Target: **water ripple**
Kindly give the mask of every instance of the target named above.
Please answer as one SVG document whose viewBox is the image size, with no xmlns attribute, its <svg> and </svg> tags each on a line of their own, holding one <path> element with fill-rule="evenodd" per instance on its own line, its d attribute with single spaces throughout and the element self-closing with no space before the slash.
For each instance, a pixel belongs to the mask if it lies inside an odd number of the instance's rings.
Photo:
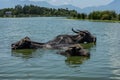
<svg viewBox="0 0 120 80">
<path fill-rule="evenodd" d="M 119 37 L 120 31 L 120 24 L 116 23 L 110 23 L 94 22 L 84 21 L 74 20 L 70 20 L 63 18 L 50 17 L 48 18 L 44 17 L 40 17 L 38 18 L 1 18 L 0 21 L 1 26 L 0 27 L 0 44 L 1 42 L 0 49 L 0 80 L 81 80 L 119 80 L 120 78 L 120 62 L 119 64 L 120 56 L 119 52 L 120 42 L 120 35 Z M 26 36 L 29 36 L 32 40 L 40 42 L 47 42 L 47 41 L 52 39 L 56 36 L 60 34 L 74 34 L 71 30 L 72 28 L 79 29 L 88 30 L 93 33 L 97 37 L 97 41 L 96 46 L 95 46 L 90 49 L 91 57 L 88 59 L 77 58 L 77 62 L 71 61 L 75 63 L 70 63 L 71 60 L 61 55 L 56 54 L 57 50 L 52 50 L 42 49 L 30 51 L 14 51 L 16 52 L 11 51 L 10 47 L 11 43 L 12 43 Z"/>
</svg>

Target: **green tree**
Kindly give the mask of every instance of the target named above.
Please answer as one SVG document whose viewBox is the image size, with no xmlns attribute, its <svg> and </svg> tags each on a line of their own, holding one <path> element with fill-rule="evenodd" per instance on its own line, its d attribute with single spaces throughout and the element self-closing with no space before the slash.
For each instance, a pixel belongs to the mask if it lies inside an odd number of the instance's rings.
<svg viewBox="0 0 120 80">
<path fill-rule="evenodd" d="M 0 17 L 3 17 L 4 15 L 4 11 L 2 10 L 0 10 Z"/>
<path fill-rule="evenodd" d="M 78 12 L 74 10 L 70 10 L 70 16 L 76 18 L 78 13 L 76 13 Z"/>
<path fill-rule="evenodd" d="M 24 5 L 23 10 L 23 14 L 29 14 L 29 6 L 28 5 Z"/>
<path fill-rule="evenodd" d="M 100 20 L 101 14 L 101 12 L 99 11 L 95 11 L 91 12 L 88 16 L 88 19 L 99 20 Z"/>
<path fill-rule="evenodd" d="M 23 9 L 21 5 L 16 5 L 14 11 L 15 9 L 14 13 L 15 15 L 19 15 L 19 14 L 23 13 Z"/>
<path fill-rule="evenodd" d="M 104 20 L 113 20 L 117 19 L 117 13 L 116 15 L 115 11 L 102 11 L 101 14 L 101 19 Z"/>
<path fill-rule="evenodd" d="M 81 19 L 86 19 L 87 18 L 87 14 L 83 13 L 81 13 Z"/>
<path fill-rule="evenodd" d="M 78 20 L 79 19 L 81 19 L 81 14 L 79 12 L 77 15 Z"/>
<path fill-rule="evenodd" d="M 120 14 L 118 14 L 118 20 L 120 20 Z"/>
<path fill-rule="evenodd" d="M 101 20 L 111 20 L 112 17 L 108 14 L 104 14 L 101 16 Z"/>
</svg>

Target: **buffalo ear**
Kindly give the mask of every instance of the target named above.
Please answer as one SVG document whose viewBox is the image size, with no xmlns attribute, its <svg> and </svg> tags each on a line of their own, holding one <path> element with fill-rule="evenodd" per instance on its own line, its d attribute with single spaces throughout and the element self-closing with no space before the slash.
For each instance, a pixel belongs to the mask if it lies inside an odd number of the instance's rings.
<svg viewBox="0 0 120 80">
<path fill-rule="evenodd" d="M 87 34 L 84 33 L 79 34 L 83 37 Z"/>
</svg>

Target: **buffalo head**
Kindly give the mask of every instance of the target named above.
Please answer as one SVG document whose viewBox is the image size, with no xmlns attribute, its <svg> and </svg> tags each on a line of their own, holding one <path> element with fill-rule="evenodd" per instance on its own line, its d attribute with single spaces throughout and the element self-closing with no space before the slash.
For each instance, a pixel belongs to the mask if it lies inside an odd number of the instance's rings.
<svg viewBox="0 0 120 80">
<path fill-rule="evenodd" d="M 90 53 L 88 52 L 84 49 L 83 48 L 81 45 L 77 44 L 74 44 L 76 45 L 72 45 L 71 47 L 68 47 L 68 49 L 62 52 L 60 52 L 61 55 L 70 56 L 81 56 L 90 57 Z"/>
<path fill-rule="evenodd" d="M 13 50 L 18 49 L 30 49 L 31 47 L 31 42 L 29 37 L 26 37 L 24 38 L 19 41 L 15 43 L 11 44 L 11 46 Z"/>
<path fill-rule="evenodd" d="M 95 37 L 87 30 L 82 30 L 84 31 L 78 30 L 74 30 L 72 27 L 72 31 L 77 34 L 74 38 L 74 40 L 78 43 L 93 43 L 91 42 L 96 43 L 96 37 Z"/>
</svg>

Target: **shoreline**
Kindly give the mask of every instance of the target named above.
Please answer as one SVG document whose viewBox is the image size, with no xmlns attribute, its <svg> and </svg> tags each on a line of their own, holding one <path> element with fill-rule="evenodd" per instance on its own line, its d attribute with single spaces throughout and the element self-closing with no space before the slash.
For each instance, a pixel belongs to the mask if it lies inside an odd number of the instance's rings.
<svg viewBox="0 0 120 80">
<path fill-rule="evenodd" d="M 66 19 L 77 20 L 87 21 L 94 22 L 105 22 L 116 23 L 120 23 L 120 20 L 98 20 L 86 19 L 82 19 L 72 18 L 68 18 Z"/>
<path fill-rule="evenodd" d="M 62 16 L 41 16 L 37 15 L 35 16 L 28 16 L 16 17 L 12 16 L 8 17 L 0 17 L 1 18 L 26 18 L 39 17 L 59 17 L 57 18 L 62 17 L 63 17 L 70 20 L 79 20 L 84 21 L 97 22 L 103 22 L 116 23 L 120 23 L 120 20 L 98 20 L 86 19 L 80 19 L 68 17 Z"/>
</svg>

